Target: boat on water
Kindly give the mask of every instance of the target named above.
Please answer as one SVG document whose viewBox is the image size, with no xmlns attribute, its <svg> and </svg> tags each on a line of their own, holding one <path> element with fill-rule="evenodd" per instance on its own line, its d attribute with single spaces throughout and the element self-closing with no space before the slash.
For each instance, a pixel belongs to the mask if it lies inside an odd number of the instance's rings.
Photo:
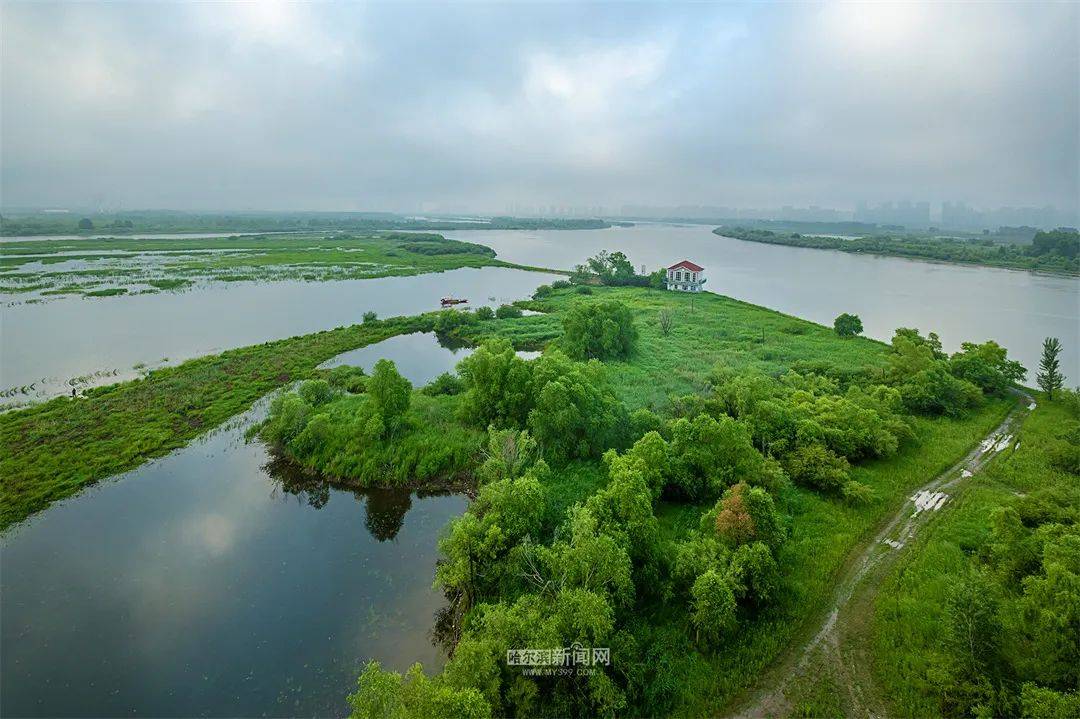
<svg viewBox="0 0 1080 719">
<path fill-rule="evenodd" d="M 461 299 L 450 297 L 445 297 L 440 300 L 441 307 L 448 307 L 460 304 L 468 303 L 468 299 Z"/>
</svg>

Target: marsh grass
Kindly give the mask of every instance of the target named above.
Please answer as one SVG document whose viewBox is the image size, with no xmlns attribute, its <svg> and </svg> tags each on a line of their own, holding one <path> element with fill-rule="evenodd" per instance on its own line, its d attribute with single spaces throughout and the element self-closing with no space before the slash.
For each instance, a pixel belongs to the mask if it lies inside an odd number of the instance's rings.
<svg viewBox="0 0 1080 719">
<path fill-rule="evenodd" d="M 320 363 L 343 352 L 401 334 L 432 330 L 432 315 L 384 320 L 374 324 L 355 325 L 224 352 L 149 372 L 141 379 L 86 391 L 85 396 L 74 399 L 65 397 L 0 415 L 0 528 L 5 528 L 91 484 L 173 450 L 242 411 L 273 389 L 309 376 Z"/>
</svg>

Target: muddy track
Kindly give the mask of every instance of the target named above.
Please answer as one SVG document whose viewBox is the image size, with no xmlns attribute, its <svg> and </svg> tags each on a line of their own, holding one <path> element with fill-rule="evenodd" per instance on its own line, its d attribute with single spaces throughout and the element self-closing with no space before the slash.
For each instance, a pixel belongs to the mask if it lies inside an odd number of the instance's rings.
<svg viewBox="0 0 1080 719">
<path fill-rule="evenodd" d="M 784 651 L 734 706 L 731 716 L 750 718 L 783 717 L 794 711 L 795 689 L 824 680 L 837 684 L 837 702 L 848 717 L 877 717 L 885 715 L 885 707 L 870 674 L 871 656 L 869 637 L 870 623 L 875 599 L 881 582 L 910 541 L 951 498 L 950 492 L 979 472 L 1000 452 L 1015 445 L 1015 432 L 1023 418 L 1034 406 L 1033 400 L 1025 394 L 1019 394 L 1018 401 L 1001 423 L 959 462 L 918 489 L 886 520 L 871 540 L 856 547 L 841 569 L 828 610 L 821 614 L 812 635 Z"/>
</svg>

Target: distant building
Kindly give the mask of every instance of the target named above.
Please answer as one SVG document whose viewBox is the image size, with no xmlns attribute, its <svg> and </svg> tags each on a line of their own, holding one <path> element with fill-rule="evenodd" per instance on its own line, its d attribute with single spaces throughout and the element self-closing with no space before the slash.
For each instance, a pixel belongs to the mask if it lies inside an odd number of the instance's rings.
<svg viewBox="0 0 1080 719">
<path fill-rule="evenodd" d="M 693 292 L 700 292 L 705 281 L 704 274 L 704 268 L 687 260 L 684 260 L 667 268 L 666 273 L 667 290 Z"/>
</svg>

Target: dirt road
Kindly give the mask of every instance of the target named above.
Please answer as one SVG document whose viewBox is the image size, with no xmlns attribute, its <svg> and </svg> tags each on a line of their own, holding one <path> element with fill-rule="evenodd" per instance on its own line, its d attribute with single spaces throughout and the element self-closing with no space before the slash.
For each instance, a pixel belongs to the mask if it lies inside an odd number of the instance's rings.
<svg viewBox="0 0 1080 719">
<path fill-rule="evenodd" d="M 871 653 L 869 632 L 875 597 L 881 582 L 900 554 L 920 529 L 948 502 L 953 491 L 984 468 L 995 455 L 1016 443 L 1015 432 L 1023 418 L 1035 406 L 1030 397 L 1023 395 L 998 427 L 958 463 L 920 488 L 888 519 L 872 541 L 856 550 L 840 574 L 829 610 L 820 619 L 817 630 L 812 637 L 787 649 L 761 677 L 736 706 L 733 716 L 749 718 L 786 717 L 794 710 L 793 695 L 816 683 L 829 683 L 829 691 L 837 691 L 834 704 L 847 717 L 877 717 L 885 715 L 883 701 L 876 690 L 870 672 Z"/>
</svg>

